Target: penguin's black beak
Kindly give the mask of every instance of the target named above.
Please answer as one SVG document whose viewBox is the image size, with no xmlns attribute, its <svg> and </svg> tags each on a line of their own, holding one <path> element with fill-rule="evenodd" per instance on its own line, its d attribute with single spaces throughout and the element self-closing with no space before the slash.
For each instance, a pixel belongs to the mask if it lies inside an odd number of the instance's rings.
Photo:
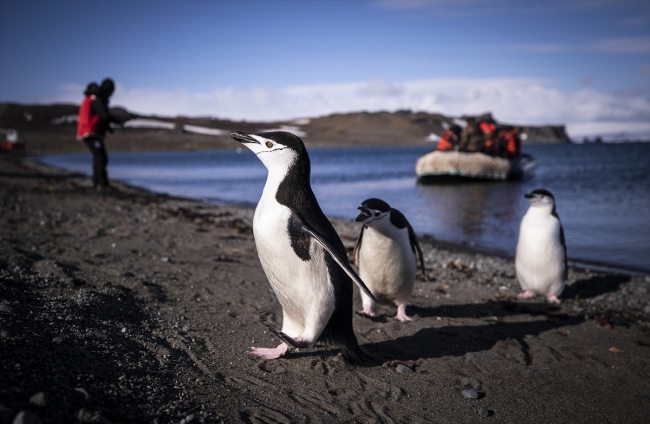
<svg viewBox="0 0 650 424">
<path fill-rule="evenodd" d="M 231 133 L 231 138 L 241 143 L 245 143 L 260 144 L 259 141 L 256 140 L 248 134 L 238 131 Z"/>
<path fill-rule="evenodd" d="M 369 209 L 365 207 L 361 206 L 358 208 L 361 212 L 360 213 L 355 219 L 356 222 L 360 222 L 363 221 L 371 216 L 373 216 L 372 215 Z"/>
<path fill-rule="evenodd" d="M 524 195 L 525 198 L 530 199 L 534 197 L 535 197 L 535 195 L 531 193 L 528 193 Z"/>
</svg>

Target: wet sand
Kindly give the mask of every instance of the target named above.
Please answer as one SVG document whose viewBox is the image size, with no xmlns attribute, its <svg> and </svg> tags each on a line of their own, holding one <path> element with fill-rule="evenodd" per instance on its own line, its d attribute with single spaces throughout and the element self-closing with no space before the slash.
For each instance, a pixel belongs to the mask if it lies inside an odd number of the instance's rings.
<svg viewBox="0 0 650 424">
<path fill-rule="evenodd" d="M 376 358 L 373 363 L 347 364 L 335 348 L 325 346 L 294 351 L 281 360 L 261 361 L 243 353 L 249 346 L 272 347 L 280 343 L 262 324 L 281 326 L 282 312 L 259 264 L 251 228 L 253 209 L 235 206 L 219 206 L 154 194 L 115 183 L 112 190 L 94 191 L 88 178 L 47 168 L 18 156 L 0 154 L 0 423 L 38 418 L 43 422 L 283 422 L 365 423 L 472 422 L 642 423 L 650 414 L 650 278 L 572 268 L 561 306 L 547 304 L 542 297 L 520 302 L 512 259 L 460 250 L 427 237 L 421 238 L 430 282 L 419 275 L 409 313 L 415 320 L 404 324 L 393 320 L 394 306 L 379 306 L 380 316 L 373 320 L 354 315 L 354 327 L 361 346 Z M 332 220 L 350 254 L 360 228 L 356 223 Z M 478 399 L 463 397 L 463 390 L 474 390 Z M 355 287 L 355 309 L 362 307 Z"/>
</svg>

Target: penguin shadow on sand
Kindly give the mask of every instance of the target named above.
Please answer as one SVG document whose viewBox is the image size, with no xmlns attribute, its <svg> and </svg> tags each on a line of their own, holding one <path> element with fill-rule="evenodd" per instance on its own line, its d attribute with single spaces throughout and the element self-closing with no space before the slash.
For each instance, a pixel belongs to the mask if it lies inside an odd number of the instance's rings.
<svg viewBox="0 0 650 424">
<path fill-rule="evenodd" d="M 559 307 L 545 303 L 517 303 L 509 301 L 501 302 L 488 301 L 482 304 L 445 305 L 433 308 L 409 307 L 409 313 L 420 315 L 420 319 L 429 317 L 486 319 L 484 324 L 460 325 L 451 325 L 440 327 L 431 327 L 418 330 L 415 334 L 378 342 L 364 344 L 362 347 L 377 359 L 412 361 L 420 359 L 429 359 L 450 356 L 462 356 L 471 352 L 478 352 L 490 350 L 500 341 L 513 341 L 518 344 L 527 366 L 532 363 L 527 340 L 562 327 L 579 325 L 584 322 L 584 318 L 558 313 Z M 548 320 L 540 320 L 513 322 L 503 322 L 500 318 L 513 315 L 548 316 Z"/>
<path fill-rule="evenodd" d="M 603 294 L 618 291 L 622 285 L 630 282 L 631 278 L 630 276 L 622 275 L 608 275 L 604 276 L 595 276 L 588 278 L 577 280 L 572 284 L 565 287 L 562 297 L 566 299 L 572 299 L 577 297 L 581 299 L 587 299 L 596 297 Z"/>
</svg>

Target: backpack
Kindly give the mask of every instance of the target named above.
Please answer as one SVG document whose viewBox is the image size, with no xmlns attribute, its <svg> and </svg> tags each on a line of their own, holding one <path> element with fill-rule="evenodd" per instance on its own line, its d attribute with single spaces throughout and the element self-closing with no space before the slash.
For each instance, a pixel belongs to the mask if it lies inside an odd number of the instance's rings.
<svg viewBox="0 0 650 424">
<path fill-rule="evenodd" d="M 87 95 L 81 103 L 79 110 L 77 129 L 77 139 L 81 140 L 93 134 L 96 125 L 100 119 L 99 114 L 92 114 L 92 103 L 95 99 L 95 95 Z"/>
</svg>

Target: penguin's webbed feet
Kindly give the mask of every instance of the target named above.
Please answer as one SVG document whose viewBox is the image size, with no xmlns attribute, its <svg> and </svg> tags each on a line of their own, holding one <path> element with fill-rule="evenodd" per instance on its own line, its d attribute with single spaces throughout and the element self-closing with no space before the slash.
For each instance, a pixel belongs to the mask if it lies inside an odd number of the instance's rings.
<svg viewBox="0 0 650 424">
<path fill-rule="evenodd" d="M 287 353 L 291 351 L 291 347 L 285 343 L 282 343 L 275 348 L 260 348 L 252 347 L 248 348 L 245 352 L 246 354 L 250 354 L 262 359 L 268 360 L 275 359 L 279 358 L 283 356 Z"/>
<path fill-rule="evenodd" d="M 403 322 L 412 321 L 412 320 L 406 313 L 406 305 L 401 303 L 398 307 L 396 315 L 393 318 L 398 321 Z"/>
<path fill-rule="evenodd" d="M 302 348 L 309 347 L 310 345 L 309 341 L 304 340 L 299 338 L 293 338 L 284 333 L 276 328 L 270 324 L 265 324 L 268 330 L 277 336 L 285 343 L 295 348 Z"/>
<path fill-rule="evenodd" d="M 536 293 L 530 290 L 525 290 L 527 291 L 522 292 L 517 295 L 517 298 L 522 299 L 526 299 L 531 298 L 536 296 Z"/>
<path fill-rule="evenodd" d="M 560 304 L 561 302 L 557 295 L 549 295 L 551 296 L 547 296 L 547 300 L 549 303 L 556 304 Z"/>
<path fill-rule="evenodd" d="M 376 314 L 370 306 L 364 306 L 364 309 L 360 311 L 355 311 L 355 313 L 363 317 L 369 318 L 373 318 L 377 315 Z"/>
</svg>

